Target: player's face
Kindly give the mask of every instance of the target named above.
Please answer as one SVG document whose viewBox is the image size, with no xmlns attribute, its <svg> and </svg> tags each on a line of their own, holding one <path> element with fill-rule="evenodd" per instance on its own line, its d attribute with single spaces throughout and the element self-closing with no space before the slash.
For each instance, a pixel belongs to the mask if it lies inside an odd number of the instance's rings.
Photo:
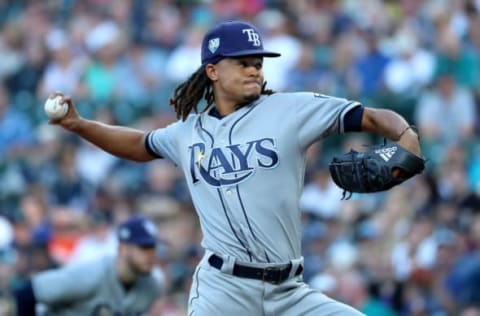
<svg viewBox="0 0 480 316">
<path fill-rule="evenodd" d="M 215 97 L 234 102 L 235 104 L 239 104 L 254 101 L 260 96 L 264 80 L 263 71 L 263 58 L 256 56 L 246 56 L 248 57 L 228 58 L 223 59 L 215 65 L 216 70 L 215 75 L 217 80 L 214 80 L 215 84 Z"/>
<path fill-rule="evenodd" d="M 135 273 L 140 274 L 146 274 L 150 273 L 156 261 L 156 247 L 142 247 L 134 245 L 129 245 L 128 247 L 126 259 L 130 267 Z"/>
</svg>

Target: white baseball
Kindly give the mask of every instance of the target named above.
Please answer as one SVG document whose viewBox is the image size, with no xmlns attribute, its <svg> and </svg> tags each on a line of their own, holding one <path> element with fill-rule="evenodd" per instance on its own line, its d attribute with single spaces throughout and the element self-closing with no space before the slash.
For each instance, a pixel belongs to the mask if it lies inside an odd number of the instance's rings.
<svg viewBox="0 0 480 316">
<path fill-rule="evenodd" d="M 63 118 L 66 114 L 68 110 L 68 104 L 66 103 L 61 104 L 60 102 L 61 96 L 58 96 L 53 99 L 49 98 L 45 101 L 44 109 L 48 117 L 52 119 L 58 119 Z"/>
</svg>

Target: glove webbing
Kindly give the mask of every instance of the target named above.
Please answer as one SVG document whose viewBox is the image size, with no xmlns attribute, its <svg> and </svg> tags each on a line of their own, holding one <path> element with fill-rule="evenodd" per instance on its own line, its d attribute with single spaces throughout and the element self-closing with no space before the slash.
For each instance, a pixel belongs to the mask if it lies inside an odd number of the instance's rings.
<svg viewBox="0 0 480 316">
<path fill-rule="evenodd" d="M 344 189 L 342 193 L 342 197 L 341 200 L 349 200 L 352 196 L 353 194 L 354 193 L 345 189 Z M 351 149 L 349 153 L 352 157 L 352 161 L 355 163 L 356 163 L 356 158 L 355 154 L 357 153 L 355 150 Z M 352 168 L 352 176 L 354 179 L 355 173 L 357 173 L 357 176 L 360 176 L 358 168 Z M 348 192 L 348 197 L 347 195 Z"/>
<path fill-rule="evenodd" d="M 351 148 L 349 154 L 351 154 L 352 160 L 352 168 L 353 166 L 352 173 L 352 178 L 355 178 L 355 172 L 357 176 L 357 180 L 362 178 L 362 176 L 360 172 L 361 168 L 356 168 L 355 165 L 356 167 L 357 158 L 355 154 L 359 153 Z M 353 192 L 349 191 L 345 188 L 342 193 L 342 197 L 341 200 L 348 200 L 352 197 L 353 193 Z M 416 131 L 416 127 L 412 125 L 410 125 L 400 134 L 400 138 L 408 129 L 412 128 L 415 132 Z M 387 146 L 387 139 L 383 137 L 383 146 Z M 365 187 L 361 181 L 359 181 L 358 184 L 361 185 L 363 191 L 364 189 L 365 191 Z M 362 161 L 362 169 L 366 167 Z M 368 145 L 364 145 L 364 146 L 369 147 Z"/>
</svg>

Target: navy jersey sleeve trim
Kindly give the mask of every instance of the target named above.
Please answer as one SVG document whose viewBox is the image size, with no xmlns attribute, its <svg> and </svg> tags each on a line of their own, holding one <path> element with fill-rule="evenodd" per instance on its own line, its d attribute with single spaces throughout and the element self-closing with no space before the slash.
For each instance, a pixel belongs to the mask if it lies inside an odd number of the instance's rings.
<svg viewBox="0 0 480 316">
<path fill-rule="evenodd" d="M 348 111 L 345 115 L 343 120 L 344 126 L 344 131 L 347 132 L 357 132 L 361 131 L 361 126 L 364 109 L 364 107 L 360 105 L 361 106 L 356 106 Z"/>
<path fill-rule="evenodd" d="M 16 290 L 14 294 L 16 303 L 17 313 L 18 316 L 32 316 L 36 315 L 35 307 L 36 305 L 36 300 L 31 280 L 28 280 L 25 285 Z"/>
<path fill-rule="evenodd" d="M 145 148 L 148 153 L 152 156 L 158 158 L 162 158 L 164 157 L 158 154 L 153 150 L 153 146 L 151 142 L 151 138 L 153 131 L 150 131 L 145 138 Z"/>
</svg>

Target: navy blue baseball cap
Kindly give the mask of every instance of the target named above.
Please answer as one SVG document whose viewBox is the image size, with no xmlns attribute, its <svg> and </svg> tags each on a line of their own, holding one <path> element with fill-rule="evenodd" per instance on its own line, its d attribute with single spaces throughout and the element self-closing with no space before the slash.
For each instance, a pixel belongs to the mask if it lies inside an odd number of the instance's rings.
<svg viewBox="0 0 480 316">
<path fill-rule="evenodd" d="M 217 25 L 207 32 L 203 40 L 202 45 L 201 60 L 203 66 L 210 63 L 214 64 L 226 57 L 236 57 L 252 55 L 257 55 L 267 57 L 279 57 L 281 54 L 264 50 L 261 36 L 256 27 L 248 23 L 240 21 L 228 21 Z"/>
<path fill-rule="evenodd" d="M 153 247 L 157 244 L 158 240 L 158 235 L 156 225 L 149 219 L 145 217 L 136 215 L 129 218 L 124 222 L 120 224 L 117 231 L 118 239 L 121 243 L 125 243 L 132 244 L 144 247 Z"/>
</svg>

